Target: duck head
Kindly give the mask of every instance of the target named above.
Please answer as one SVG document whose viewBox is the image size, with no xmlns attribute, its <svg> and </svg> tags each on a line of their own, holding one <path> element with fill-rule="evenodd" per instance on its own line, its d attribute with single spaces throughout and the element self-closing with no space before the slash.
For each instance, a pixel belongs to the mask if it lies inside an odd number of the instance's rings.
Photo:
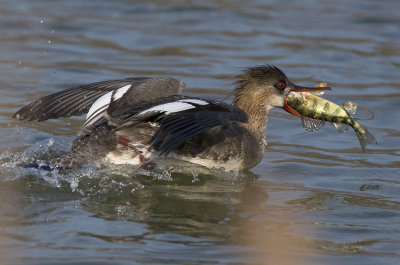
<svg viewBox="0 0 400 265">
<path fill-rule="evenodd" d="M 294 91 L 296 92 L 330 90 L 330 87 L 305 87 L 294 84 L 288 79 L 284 72 L 277 67 L 272 65 L 262 65 L 253 67 L 247 68 L 238 78 L 234 92 L 234 104 L 246 112 L 249 116 L 250 120 L 266 119 L 269 110 L 273 108 L 282 108 L 294 115 L 298 116 L 298 113 L 289 107 L 284 101 L 289 93 Z"/>
</svg>

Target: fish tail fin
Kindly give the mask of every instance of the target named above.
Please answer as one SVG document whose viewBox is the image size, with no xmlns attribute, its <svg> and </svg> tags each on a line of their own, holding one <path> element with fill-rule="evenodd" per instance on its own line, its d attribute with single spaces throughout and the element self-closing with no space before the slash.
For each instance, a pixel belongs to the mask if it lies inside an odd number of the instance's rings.
<svg viewBox="0 0 400 265">
<path fill-rule="evenodd" d="M 355 130 L 355 132 L 358 138 L 363 151 L 365 151 L 365 148 L 367 144 L 373 144 L 371 143 L 377 144 L 377 142 L 374 136 L 364 127 L 359 123 L 356 120 L 353 127 Z"/>
</svg>

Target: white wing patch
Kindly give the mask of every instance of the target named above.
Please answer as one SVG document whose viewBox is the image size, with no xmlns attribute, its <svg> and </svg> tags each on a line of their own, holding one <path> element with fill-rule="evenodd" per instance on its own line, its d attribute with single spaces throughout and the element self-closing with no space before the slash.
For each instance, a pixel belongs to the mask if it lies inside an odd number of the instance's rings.
<svg viewBox="0 0 400 265">
<path fill-rule="evenodd" d="M 141 115 L 146 113 L 155 111 L 162 112 L 163 112 L 168 115 L 168 114 L 187 110 L 196 108 L 196 106 L 189 103 L 193 103 L 199 105 L 205 105 L 210 104 L 207 102 L 202 100 L 194 99 L 183 99 L 177 101 L 163 104 L 152 107 L 139 113 L 138 115 Z"/>
<path fill-rule="evenodd" d="M 179 100 L 179 102 L 183 102 L 192 103 L 200 105 L 208 105 L 209 103 L 205 101 L 197 99 L 181 99 L 183 100 Z"/>
<path fill-rule="evenodd" d="M 115 100 L 120 99 L 128 90 L 131 86 L 132 85 L 126 85 L 126 86 L 119 88 L 115 94 L 114 93 L 113 100 Z"/>
<path fill-rule="evenodd" d="M 90 125 L 94 123 L 102 117 L 103 117 L 103 113 L 107 110 L 111 102 L 119 99 L 124 96 L 127 91 L 131 88 L 131 85 L 127 85 L 125 86 L 113 91 L 111 91 L 97 99 L 90 108 L 87 114 L 85 124 L 83 125 L 84 127 Z M 206 105 L 210 104 L 206 101 L 198 99 L 189 99 L 183 99 L 172 102 L 167 103 L 154 106 L 139 113 L 136 115 L 141 115 L 150 112 L 162 112 L 167 115 L 169 114 L 196 108 L 197 105 Z"/>
<path fill-rule="evenodd" d="M 167 103 L 155 106 L 143 111 L 138 115 L 143 114 L 150 112 L 156 111 L 161 112 L 165 112 L 165 114 L 168 114 L 181 111 L 195 108 L 196 107 L 192 105 L 187 103 L 177 101 L 175 102 Z"/>
<path fill-rule="evenodd" d="M 111 91 L 97 99 L 90 108 L 87 114 L 87 120 L 91 119 L 93 115 L 99 112 L 99 111 L 104 109 L 108 107 L 111 101 L 111 99 L 113 91 Z"/>
<path fill-rule="evenodd" d="M 128 90 L 131 86 L 130 84 L 109 92 L 99 98 L 93 103 L 88 112 L 86 117 L 86 121 L 84 125 L 85 126 L 92 124 L 99 119 L 103 115 L 99 115 L 106 111 L 110 104 L 112 99 L 114 101 L 120 99 Z"/>
</svg>

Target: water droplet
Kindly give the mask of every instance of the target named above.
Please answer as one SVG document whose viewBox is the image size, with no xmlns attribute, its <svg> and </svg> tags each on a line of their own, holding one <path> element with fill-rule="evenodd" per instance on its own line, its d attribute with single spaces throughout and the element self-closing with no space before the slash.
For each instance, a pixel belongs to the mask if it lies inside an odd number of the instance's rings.
<svg viewBox="0 0 400 265">
<path fill-rule="evenodd" d="M 48 40 L 48 44 L 51 44 L 51 40 Z"/>
<path fill-rule="evenodd" d="M 192 183 L 199 182 L 200 181 L 198 177 L 199 173 L 198 175 L 198 172 L 192 171 L 192 177 L 193 175 Z"/>
<path fill-rule="evenodd" d="M 45 21 L 41 20 L 40 23 L 43 23 Z"/>
</svg>

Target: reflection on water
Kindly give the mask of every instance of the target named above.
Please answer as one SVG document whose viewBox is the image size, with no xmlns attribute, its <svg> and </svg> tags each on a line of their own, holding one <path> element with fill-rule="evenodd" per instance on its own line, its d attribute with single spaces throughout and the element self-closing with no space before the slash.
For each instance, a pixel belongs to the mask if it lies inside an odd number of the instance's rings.
<svg viewBox="0 0 400 265">
<path fill-rule="evenodd" d="M 108 1 L 68 1 L 55 3 L 47 0 L 13 2 L 6 0 L 0 8 L 0 41 L 0 152 L 0 256 L 3 264 L 203 264 L 207 263 L 270 264 L 398 264 L 400 259 L 399 198 L 400 139 L 399 116 L 400 83 L 398 79 L 399 61 L 399 1 L 339 1 L 324 3 L 309 0 L 300 2 L 224 1 Z M 248 173 L 231 175 L 159 172 L 152 174 L 130 168 L 92 165 L 70 172 L 48 172 L 22 168 L 17 165 L 59 155 L 68 151 L 69 145 L 82 123 L 82 117 L 37 123 L 21 122 L 9 119 L 14 111 L 38 97 L 79 84 L 131 76 L 173 76 L 186 82 L 187 94 L 223 100 L 229 93 L 235 76 L 243 67 L 271 62 L 283 68 L 293 82 L 305 85 L 327 82 L 333 89 L 323 97 L 338 104 L 350 100 L 374 112 L 375 119 L 363 122 L 377 139 L 379 145 L 370 145 L 363 153 L 352 130 L 339 135 L 332 126 L 326 126 L 318 132 L 304 134 L 300 120 L 279 110 L 273 111 L 268 122 L 268 151 L 261 162 Z"/>
</svg>

